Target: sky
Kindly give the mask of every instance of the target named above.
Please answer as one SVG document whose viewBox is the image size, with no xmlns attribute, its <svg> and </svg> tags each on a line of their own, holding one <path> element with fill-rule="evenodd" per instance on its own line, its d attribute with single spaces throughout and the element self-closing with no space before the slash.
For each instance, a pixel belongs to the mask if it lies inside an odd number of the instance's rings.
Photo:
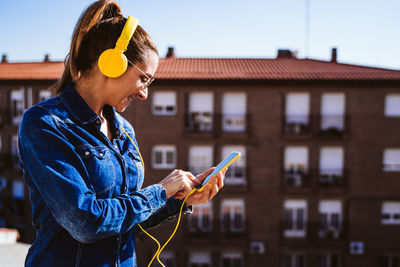
<svg viewBox="0 0 400 267">
<path fill-rule="evenodd" d="M 203 0 L 199 1 L 189 0 L 119 0 L 124 16 L 133 16 L 139 18 L 139 23 L 153 38 L 158 48 L 161 57 L 165 57 L 168 46 L 173 46 L 177 57 L 208 57 L 275 58 L 279 49 L 289 49 L 298 52 L 298 57 L 322 60 L 330 60 L 332 48 L 336 47 L 338 51 L 338 62 L 343 63 L 387 68 L 400 70 L 400 0 L 242 0 Z M 0 54 L 6 54 L 10 62 L 37 61 L 43 60 L 45 54 L 49 54 L 51 60 L 63 60 L 68 53 L 73 29 L 80 15 L 92 1 L 86 0 L 0 0 Z"/>
</svg>

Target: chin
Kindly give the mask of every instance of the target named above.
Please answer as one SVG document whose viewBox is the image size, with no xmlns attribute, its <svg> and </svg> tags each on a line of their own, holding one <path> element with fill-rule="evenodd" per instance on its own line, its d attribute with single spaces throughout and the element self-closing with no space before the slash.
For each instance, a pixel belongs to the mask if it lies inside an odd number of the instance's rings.
<svg viewBox="0 0 400 267">
<path fill-rule="evenodd" d="M 118 106 L 114 108 L 119 112 L 121 112 L 121 113 L 125 111 L 128 106 L 129 105 L 125 106 Z"/>
</svg>

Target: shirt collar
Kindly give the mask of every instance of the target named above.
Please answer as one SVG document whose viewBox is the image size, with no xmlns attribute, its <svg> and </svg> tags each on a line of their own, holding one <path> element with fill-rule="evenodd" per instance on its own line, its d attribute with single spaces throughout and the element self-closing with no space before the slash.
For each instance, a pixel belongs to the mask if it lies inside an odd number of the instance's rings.
<svg viewBox="0 0 400 267">
<path fill-rule="evenodd" d="M 60 95 L 61 100 L 70 114 L 78 121 L 83 124 L 90 124 L 100 120 L 99 116 L 93 111 L 75 89 L 72 84 L 67 84 L 65 88 Z M 122 134 L 119 127 L 119 123 L 117 119 L 116 120 L 115 109 L 111 106 L 106 104 L 103 108 L 103 113 L 106 119 L 110 122 L 111 130 L 115 137 L 120 138 Z"/>
<path fill-rule="evenodd" d="M 100 118 L 88 105 L 75 89 L 72 84 L 67 84 L 65 88 L 60 95 L 61 100 L 70 114 L 78 121 L 83 124 L 87 124 L 92 123 Z"/>
</svg>

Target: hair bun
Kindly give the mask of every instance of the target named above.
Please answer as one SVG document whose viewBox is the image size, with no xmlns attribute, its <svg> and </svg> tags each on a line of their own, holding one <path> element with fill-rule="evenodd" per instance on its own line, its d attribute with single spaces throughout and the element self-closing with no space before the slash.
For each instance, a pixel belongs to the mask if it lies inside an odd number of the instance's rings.
<svg viewBox="0 0 400 267">
<path fill-rule="evenodd" d="M 107 1 L 107 2 L 104 7 L 103 15 L 101 19 L 102 20 L 106 20 L 117 17 L 123 17 L 122 13 L 121 8 L 118 3 L 117 3 L 114 1 Z"/>
</svg>

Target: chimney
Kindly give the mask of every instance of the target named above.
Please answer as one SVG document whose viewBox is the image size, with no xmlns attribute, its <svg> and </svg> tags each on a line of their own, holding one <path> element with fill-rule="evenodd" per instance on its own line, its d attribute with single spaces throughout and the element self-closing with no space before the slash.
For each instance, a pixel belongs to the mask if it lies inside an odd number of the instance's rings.
<svg viewBox="0 0 400 267">
<path fill-rule="evenodd" d="M 296 51 L 291 51 L 288 49 L 278 49 L 277 58 L 297 58 L 297 56 L 298 52 Z"/>
<path fill-rule="evenodd" d="M 43 62 L 47 63 L 51 61 L 50 58 L 49 54 L 45 54 L 44 61 Z"/>
<path fill-rule="evenodd" d="M 8 63 L 7 55 L 5 54 L 3 54 L 2 57 L 1 63 Z"/>
<path fill-rule="evenodd" d="M 331 62 L 336 63 L 337 63 L 337 48 L 332 48 L 331 53 Z"/>
<path fill-rule="evenodd" d="M 168 47 L 168 51 L 166 55 L 166 58 L 175 58 L 176 56 L 174 51 L 174 47 Z"/>
</svg>

